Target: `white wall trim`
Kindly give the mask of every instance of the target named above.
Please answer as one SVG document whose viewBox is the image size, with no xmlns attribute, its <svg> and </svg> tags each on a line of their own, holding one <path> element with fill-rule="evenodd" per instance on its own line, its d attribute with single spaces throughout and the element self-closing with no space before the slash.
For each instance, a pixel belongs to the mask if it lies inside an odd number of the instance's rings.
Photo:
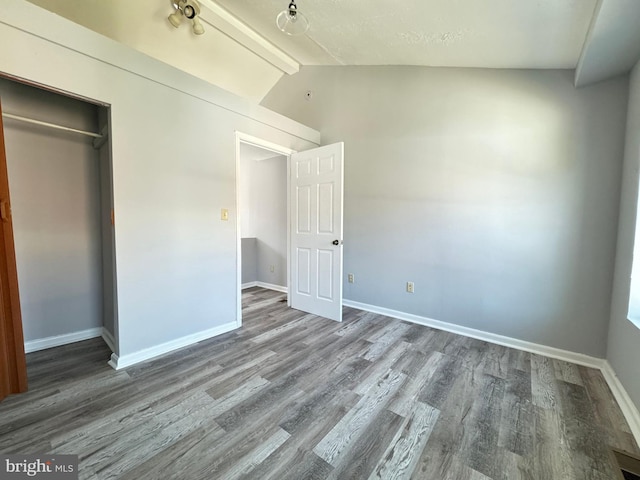
<svg viewBox="0 0 640 480">
<path fill-rule="evenodd" d="M 115 347 L 115 339 L 111 333 L 107 329 L 103 327 L 101 333 L 102 338 L 113 353 L 117 351 Z"/>
<path fill-rule="evenodd" d="M 605 359 L 598 358 L 583 354 L 513 338 L 453 324 L 416 315 L 367 304 L 344 299 L 343 305 L 404 320 L 409 322 L 427 326 L 500 345 L 517 349 L 593 368 L 601 369 Z"/>
<path fill-rule="evenodd" d="M 288 289 L 286 286 L 282 286 L 259 281 L 247 282 L 249 283 L 242 284 L 242 290 L 255 287 L 259 287 L 284 293 L 288 293 Z"/>
<path fill-rule="evenodd" d="M 256 281 L 256 286 L 263 288 L 280 292 L 284 293 L 288 293 L 288 289 L 286 286 L 282 286 L 258 281 L 257 283 Z"/>
<path fill-rule="evenodd" d="M 608 361 L 604 360 L 601 369 L 603 375 L 613 394 L 621 409 L 623 414 L 629 425 L 636 442 L 640 443 L 640 413 L 638 409 L 617 376 L 614 370 Z"/>
<path fill-rule="evenodd" d="M 173 351 L 222 334 L 233 330 L 239 327 L 238 322 L 234 321 L 204 331 L 189 335 L 126 355 L 120 356 L 115 353 L 112 354 L 108 364 L 116 370 L 119 370 Z"/>
<path fill-rule="evenodd" d="M 221 6 L 211 0 L 199 0 L 203 10 L 200 15 L 201 20 L 207 23 L 225 34 L 240 44 L 265 60 L 283 72 L 291 75 L 298 72 L 300 68 L 300 64 L 282 50 L 260 35 Z"/>
<path fill-rule="evenodd" d="M 98 327 L 67 334 L 58 335 L 35 340 L 25 341 L 24 345 L 25 349 L 25 353 L 29 353 L 69 344 L 102 336 L 103 327 Z"/>
<path fill-rule="evenodd" d="M 342 304 L 345 306 L 383 315 L 473 338 L 500 345 L 525 351 L 597 369 L 601 371 L 615 398 L 618 403 L 636 441 L 640 444 L 640 413 L 607 360 L 600 358 L 521 340 L 478 330 L 403 312 L 344 299 Z"/>
</svg>

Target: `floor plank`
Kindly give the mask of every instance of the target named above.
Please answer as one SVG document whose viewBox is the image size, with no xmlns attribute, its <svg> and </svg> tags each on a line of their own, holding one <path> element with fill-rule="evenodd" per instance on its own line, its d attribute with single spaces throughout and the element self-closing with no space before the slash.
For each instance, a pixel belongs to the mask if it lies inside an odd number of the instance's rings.
<svg viewBox="0 0 640 480">
<path fill-rule="evenodd" d="M 346 307 L 341 324 L 286 307 L 286 294 L 253 287 L 243 292 L 243 328 L 116 373 L 105 364 L 111 354 L 99 338 L 27 355 L 30 391 L 0 402 L 0 453 L 63 453 L 80 455 L 80 479 L 246 479 L 344 479 L 348 478 L 513 480 L 596 479 L 612 478 L 609 446 L 640 455 L 638 446 L 600 371 Z"/>
</svg>

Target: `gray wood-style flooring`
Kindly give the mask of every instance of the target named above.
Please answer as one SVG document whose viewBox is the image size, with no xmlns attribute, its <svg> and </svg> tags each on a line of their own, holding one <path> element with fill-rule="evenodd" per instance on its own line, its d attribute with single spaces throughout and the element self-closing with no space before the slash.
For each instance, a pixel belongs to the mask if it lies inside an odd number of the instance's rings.
<svg viewBox="0 0 640 480">
<path fill-rule="evenodd" d="M 346 307 L 342 324 L 287 308 L 284 294 L 256 288 L 243 291 L 244 325 L 241 329 L 117 373 L 105 365 L 110 353 L 99 338 L 28 355 L 30 392 L 0 402 L 0 453 L 40 453 L 79 454 L 80 478 L 157 479 L 402 479 L 519 479 L 602 480 L 615 478 L 608 447 L 640 453 L 621 412 L 599 371 Z"/>
</svg>

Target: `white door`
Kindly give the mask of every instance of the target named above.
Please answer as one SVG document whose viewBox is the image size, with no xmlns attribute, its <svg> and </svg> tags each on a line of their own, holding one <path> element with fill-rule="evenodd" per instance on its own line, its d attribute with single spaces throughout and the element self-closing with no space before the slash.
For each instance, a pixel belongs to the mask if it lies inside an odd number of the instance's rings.
<svg viewBox="0 0 640 480">
<path fill-rule="evenodd" d="M 291 279 L 289 299 L 291 307 L 337 321 L 342 321 L 342 290 L 343 250 L 342 243 L 343 221 L 343 142 L 291 154 Z"/>
</svg>

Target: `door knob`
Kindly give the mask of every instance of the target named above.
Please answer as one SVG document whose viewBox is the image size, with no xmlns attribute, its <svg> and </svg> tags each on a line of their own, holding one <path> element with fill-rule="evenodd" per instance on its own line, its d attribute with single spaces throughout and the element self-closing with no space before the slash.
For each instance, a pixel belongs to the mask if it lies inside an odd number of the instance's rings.
<svg viewBox="0 0 640 480">
<path fill-rule="evenodd" d="M 332 242 L 334 246 L 335 244 L 336 246 L 340 244 L 339 240 L 335 239 L 337 240 L 335 240 Z"/>
</svg>

